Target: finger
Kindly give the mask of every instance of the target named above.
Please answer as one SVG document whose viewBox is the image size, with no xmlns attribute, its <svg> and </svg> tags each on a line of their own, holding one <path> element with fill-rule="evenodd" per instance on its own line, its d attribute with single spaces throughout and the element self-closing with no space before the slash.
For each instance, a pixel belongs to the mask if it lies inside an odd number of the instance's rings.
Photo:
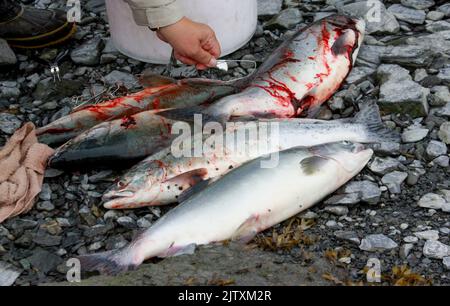
<svg viewBox="0 0 450 306">
<path fill-rule="evenodd" d="M 194 51 L 190 57 L 198 63 L 196 64 L 202 64 L 208 67 L 214 67 L 217 65 L 217 61 L 215 57 L 207 51 L 203 49 L 203 48 L 199 46 L 195 53 Z"/>
<path fill-rule="evenodd" d="M 205 70 L 209 68 L 208 66 L 201 64 L 197 64 L 196 67 L 197 70 Z"/>
<path fill-rule="evenodd" d="M 215 35 L 213 34 L 202 46 L 203 49 L 207 51 L 216 58 L 219 58 L 221 53 L 221 48 L 220 44 L 217 39 Z"/>
<path fill-rule="evenodd" d="M 177 52 L 174 53 L 176 59 L 187 65 L 196 65 L 197 63 L 196 61 L 188 57 L 182 55 Z"/>
</svg>

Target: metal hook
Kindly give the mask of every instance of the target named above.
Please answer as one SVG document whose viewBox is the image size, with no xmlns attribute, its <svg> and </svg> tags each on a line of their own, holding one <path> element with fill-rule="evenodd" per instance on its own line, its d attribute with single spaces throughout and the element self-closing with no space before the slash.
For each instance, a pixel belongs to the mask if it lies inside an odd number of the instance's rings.
<svg viewBox="0 0 450 306">
<path fill-rule="evenodd" d="M 64 50 L 58 54 L 53 62 L 54 63 L 50 63 L 50 71 L 53 77 L 54 84 L 57 80 L 60 81 L 61 81 L 60 73 L 60 69 L 58 65 L 61 60 L 68 54 L 69 50 Z"/>
</svg>

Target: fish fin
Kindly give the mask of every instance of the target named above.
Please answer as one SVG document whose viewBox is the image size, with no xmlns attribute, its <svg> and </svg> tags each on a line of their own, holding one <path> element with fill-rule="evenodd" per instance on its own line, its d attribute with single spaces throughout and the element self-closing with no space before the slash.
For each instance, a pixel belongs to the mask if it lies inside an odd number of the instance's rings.
<svg viewBox="0 0 450 306">
<path fill-rule="evenodd" d="M 181 194 L 178 197 L 178 202 L 183 202 L 189 198 L 196 193 L 197 193 L 204 189 L 211 183 L 211 179 L 205 179 L 207 180 L 202 180 L 196 183 L 191 187 L 187 189 Z"/>
<path fill-rule="evenodd" d="M 354 118 L 354 122 L 357 123 L 363 124 L 367 126 L 367 132 L 370 140 L 374 142 L 400 142 L 401 137 L 399 133 L 384 126 L 381 118 L 378 105 L 374 102 L 370 102 L 361 108 L 360 112 L 357 113 Z"/>
<path fill-rule="evenodd" d="M 254 216 L 251 216 L 245 221 L 240 225 L 233 235 L 231 239 L 235 241 L 237 241 L 241 243 L 246 244 L 252 240 L 256 235 L 258 232 L 258 218 Z"/>
<path fill-rule="evenodd" d="M 300 163 L 300 166 L 304 174 L 308 175 L 312 175 L 319 171 L 324 165 L 328 163 L 329 159 L 324 157 L 318 156 L 312 156 L 302 160 Z"/>
<path fill-rule="evenodd" d="M 333 44 L 331 48 L 332 53 L 336 56 L 341 55 L 347 54 L 349 52 L 348 45 L 348 35 L 352 34 L 350 33 L 352 32 L 348 31 L 344 33 L 343 33 Z"/>
<path fill-rule="evenodd" d="M 216 117 L 210 115 L 205 112 L 207 108 L 206 106 L 193 106 L 195 107 L 183 108 L 173 109 L 160 112 L 158 115 L 173 120 L 178 121 L 182 121 L 190 123 L 194 122 L 194 115 L 198 114 L 202 116 L 202 123 L 209 122 L 222 122 L 220 118 Z"/>
<path fill-rule="evenodd" d="M 148 71 L 144 71 L 142 75 L 139 78 L 139 82 L 142 86 L 147 88 L 150 87 L 158 87 L 177 83 L 177 80 L 176 80 L 172 78 L 156 74 L 153 73 Z"/>
<path fill-rule="evenodd" d="M 192 243 L 188 245 L 183 247 L 180 247 L 172 246 L 163 254 L 157 256 L 162 258 L 166 257 L 171 257 L 183 255 L 190 255 L 194 254 L 195 251 L 197 246 L 195 243 Z"/>
<path fill-rule="evenodd" d="M 80 266 L 82 271 L 99 271 L 101 274 L 114 275 L 134 269 L 136 267 L 133 265 L 128 265 L 120 263 L 116 258 L 121 258 L 121 250 L 114 250 L 110 251 L 88 255 L 83 255 L 76 258 L 80 260 Z"/>
</svg>

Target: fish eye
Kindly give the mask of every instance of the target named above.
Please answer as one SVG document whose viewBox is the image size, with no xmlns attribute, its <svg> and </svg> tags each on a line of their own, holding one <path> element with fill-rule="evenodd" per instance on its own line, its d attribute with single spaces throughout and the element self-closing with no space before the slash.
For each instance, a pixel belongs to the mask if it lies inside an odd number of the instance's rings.
<svg viewBox="0 0 450 306">
<path fill-rule="evenodd" d="M 343 141 L 342 143 L 344 144 L 342 145 L 349 146 L 352 144 L 350 141 Z"/>
<path fill-rule="evenodd" d="M 121 188 L 125 187 L 125 183 L 123 181 L 119 181 L 117 184 L 118 187 Z"/>
</svg>

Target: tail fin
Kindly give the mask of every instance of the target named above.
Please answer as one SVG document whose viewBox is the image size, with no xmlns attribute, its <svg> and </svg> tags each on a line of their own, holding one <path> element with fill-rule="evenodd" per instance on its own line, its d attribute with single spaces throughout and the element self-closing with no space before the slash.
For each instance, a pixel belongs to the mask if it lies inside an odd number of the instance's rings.
<svg viewBox="0 0 450 306">
<path fill-rule="evenodd" d="M 360 112 L 355 115 L 353 122 L 363 124 L 367 126 L 367 131 L 369 138 L 375 142 L 400 142 L 400 134 L 396 131 L 385 127 L 381 119 L 378 105 L 374 102 L 370 102 L 362 108 Z"/>
<path fill-rule="evenodd" d="M 121 257 L 122 250 L 114 250 L 105 252 L 88 255 L 79 256 L 78 259 L 80 260 L 81 268 L 82 272 L 89 271 L 99 271 L 101 274 L 114 275 L 135 269 L 137 267 L 135 265 L 125 264 L 121 263 Z"/>
</svg>

